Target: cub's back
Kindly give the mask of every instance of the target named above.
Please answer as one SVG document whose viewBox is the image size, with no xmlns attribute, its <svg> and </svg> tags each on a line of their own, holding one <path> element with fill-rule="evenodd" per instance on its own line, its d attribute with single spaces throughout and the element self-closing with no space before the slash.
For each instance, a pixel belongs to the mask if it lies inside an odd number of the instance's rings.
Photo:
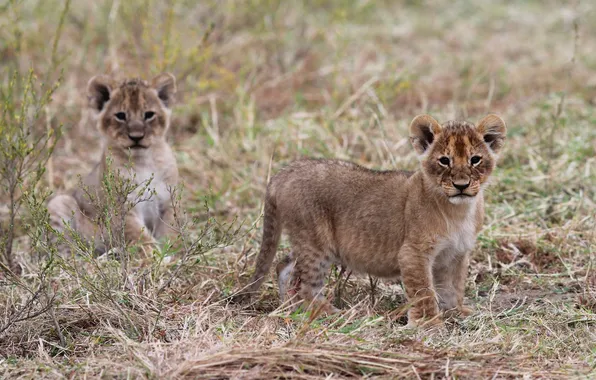
<svg viewBox="0 0 596 380">
<path fill-rule="evenodd" d="M 408 180 L 414 172 L 402 171 L 382 171 L 372 170 L 347 161 L 318 159 L 304 159 L 293 162 L 284 168 L 271 179 L 268 189 L 268 198 L 274 199 L 280 212 L 305 214 L 319 209 L 332 214 L 342 213 L 353 207 L 366 208 L 366 202 L 388 202 L 391 197 L 402 198 L 398 195 L 402 190 L 406 190 Z"/>
</svg>

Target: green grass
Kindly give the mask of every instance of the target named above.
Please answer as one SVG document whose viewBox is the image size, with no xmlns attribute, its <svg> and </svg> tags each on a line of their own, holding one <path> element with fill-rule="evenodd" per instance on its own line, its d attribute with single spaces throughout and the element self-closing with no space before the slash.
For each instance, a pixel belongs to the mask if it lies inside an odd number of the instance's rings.
<svg viewBox="0 0 596 380">
<path fill-rule="evenodd" d="M 173 257 L 167 264 L 157 255 L 149 265 L 79 256 L 55 264 L 47 281 L 49 295 L 55 296 L 53 310 L 14 324 L 0 336 L 0 377 L 7 378 L 117 377 L 152 378 L 274 377 L 312 378 L 329 376 L 442 377 L 560 377 L 593 376 L 596 363 L 596 274 L 596 140 L 593 73 L 596 68 L 596 19 L 588 1 L 574 5 L 552 1 L 510 2 L 436 1 L 429 5 L 414 1 L 309 1 L 133 1 L 66 2 L 25 0 L 0 3 L 0 87 L 5 92 L 12 72 L 27 73 L 30 67 L 41 83 L 61 82 L 33 129 L 39 133 L 62 126 L 63 134 L 37 190 L 59 192 L 77 185 L 77 175 L 87 175 L 99 157 L 99 134 L 85 112 L 85 84 L 95 73 L 149 77 L 166 70 L 177 76 L 179 92 L 170 135 L 184 184 L 181 203 L 185 242 L 199 244 L 190 248 L 177 239 L 163 253 Z M 227 303 L 225 297 L 247 282 L 260 241 L 260 216 L 267 177 L 297 157 L 310 156 L 348 159 L 372 168 L 417 168 L 417 159 L 408 141 L 407 126 L 415 115 L 427 111 L 440 121 L 459 118 L 475 122 L 490 111 L 501 115 L 508 124 L 508 139 L 487 195 L 486 219 L 473 255 L 466 294 L 478 313 L 466 319 L 448 322 L 445 328 L 429 331 L 406 329 L 399 312 L 406 302 L 398 282 L 379 281 L 372 304 L 369 278 L 352 275 L 342 291 L 342 313 L 313 321 L 303 313 L 279 313 L 274 280 L 262 287 L 262 297 L 248 310 Z M 27 227 L 26 209 L 18 222 L 14 245 L 24 284 L 33 288 L 41 272 Z M 29 294 L 2 271 L 0 275 L 0 327 L 14 308 L 24 304 Z M 0 223 L 8 219 L 8 196 L 0 192 Z M 328 288 L 331 293 L 339 279 L 331 275 Z M 161 289 L 174 272 L 179 273 L 167 288 Z M 577 50 L 574 22 L 578 23 Z"/>
</svg>

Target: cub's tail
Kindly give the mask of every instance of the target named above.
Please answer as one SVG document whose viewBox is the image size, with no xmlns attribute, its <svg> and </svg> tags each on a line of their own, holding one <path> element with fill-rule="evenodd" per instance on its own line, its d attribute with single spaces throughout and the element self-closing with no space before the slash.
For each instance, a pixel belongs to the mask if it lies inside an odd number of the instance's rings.
<svg viewBox="0 0 596 380">
<path fill-rule="evenodd" d="M 251 294 L 256 292 L 265 279 L 270 270 L 274 258 L 276 253 L 281 233 L 281 224 L 278 217 L 278 212 L 276 200 L 271 187 L 270 187 L 265 200 L 263 226 L 263 233 L 260 251 L 257 257 L 254 273 L 247 287 L 242 292 L 243 298 L 250 297 Z"/>
</svg>

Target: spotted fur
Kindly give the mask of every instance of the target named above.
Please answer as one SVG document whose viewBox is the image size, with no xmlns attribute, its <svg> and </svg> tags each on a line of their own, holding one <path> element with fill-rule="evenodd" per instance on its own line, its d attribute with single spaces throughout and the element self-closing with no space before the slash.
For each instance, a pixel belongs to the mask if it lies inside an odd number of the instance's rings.
<svg viewBox="0 0 596 380">
<path fill-rule="evenodd" d="M 178 178 L 178 170 L 172 151 L 165 138 L 170 123 L 171 107 L 176 91 L 175 78 L 170 74 L 162 74 L 153 79 L 151 84 L 139 78 L 128 79 L 118 82 L 107 76 L 99 75 L 90 80 L 87 87 L 87 94 L 90 109 L 97 120 L 97 126 L 103 138 L 103 151 L 101 159 L 94 169 L 83 181 L 83 188 L 77 188 L 67 194 L 62 194 L 51 199 L 48 205 L 51 221 L 55 228 L 64 232 L 68 223 L 82 236 L 95 242 L 99 251 L 105 250 L 105 236 L 99 236 L 97 202 L 91 200 L 87 192 L 97 195 L 101 203 L 105 196 L 102 190 L 101 182 L 107 167 L 106 159 L 111 156 L 111 170 L 140 184 L 152 178 L 149 188 L 157 193 L 148 200 L 137 204 L 126 216 L 124 226 L 114 226 L 123 230 L 127 242 L 139 242 L 145 246 L 154 246 L 159 238 L 171 231 L 172 215 L 170 196 L 168 188 L 176 185 Z M 131 198 L 138 197 L 135 191 Z M 150 197 L 149 190 L 144 198 Z"/>
<path fill-rule="evenodd" d="M 292 254 L 279 262 L 277 269 L 282 300 L 296 291 L 305 302 L 333 311 L 322 291 L 325 277 L 334 262 L 353 271 L 388 278 L 401 276 L 408 297 L 414 306 L 408 312 L 410 324 L 416 324 L 423 320 L 439 321 L 439 311 L 465 313 L 469 311 L 463 306 L 464 287 L 468 264 L 468 257 L 482 224 L 484 212 L 483 187 L 493 170 L 506 133 L 505 123 L 496 115 L 488 115 L 476 125 L 461 121 L 451 121 L 441 125 L 429 115 L 415 117 L 410 126 L 410 139 L 421 160 L 420 169 L 415 172 L 371 170 L 349 162 L 334 160 L 302 160 L 291 163 L 272 178 L 268 186 L 265 201 L 263 240 L 256 264 L 256 269 L 246 292 L 255 292 L 263 282 L 273 261 L 282 229 L 286 232 L 292 246 Z"/>
</svg>

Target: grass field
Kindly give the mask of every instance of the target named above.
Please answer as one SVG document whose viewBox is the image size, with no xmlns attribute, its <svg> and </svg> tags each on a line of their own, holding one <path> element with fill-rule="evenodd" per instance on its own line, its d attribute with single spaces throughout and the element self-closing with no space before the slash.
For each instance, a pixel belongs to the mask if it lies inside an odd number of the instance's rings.
<svg viewBox="0 0 596 380">
<path fill-rule="evenodd" d="M 21 104 L 23 88 L 8 91 L 14 73 L 24 77 L 32 68 L 38 86 L 60 81 L 55 93 L 30 124 L 35 136 L 62 127 L 62 134 L 38 184 L 24 195 L 68 190 L 92 169 L 100 154 L 100 136 L 86 114 L 85 85 L 97 73 L 149 78 L 165 70 L 177 76 L 179 93 L 170 136 L 184 184 L 180 202 L 181 237 L 164 246 L 151 262 L 122 262 L 83 254 L 48 260 L 34 241 L 37 210 L 30 202 L 22 206 L 16 218 L 13 246 L 20 276 L 0 270 L 0 378 L 337 378 L 365 376 L 395 378 L 556 378 L 596 376 L 596 112 L 596 12 L 590 1 L 429 1 L 274 1 L 56 1 L 0 1 L 0 86 L 3 104 Z M 459 117 L 475 122 L 489 112 L 500 114 L 508 124 L 508 139 L 487 195 L 487 216 L 473 254 L 466 294 L 477 314 L 430 331 L 407 329 L 403 317 L 405 298 L 400 284 L 333 272 L 327 286 L 342 306 L 340 314 L 321 319 L 279 310 L 274 281 L 268 281 L 252 308 L 228 304 L 226 297 L 247 283 L 260 242 L 262 204 L 267 178 L 293 159 L 306 156 L 347 159 L 372 168 L 416 168 L 418 162 L 408 140 L 407 127 L 414 115 L 427 112 L 442 122 Z M 0 224 L 9 229 L 10 195 L 0 188 Z M 284 240 L 280 251 L 290 249 Z"/>
</svg>

